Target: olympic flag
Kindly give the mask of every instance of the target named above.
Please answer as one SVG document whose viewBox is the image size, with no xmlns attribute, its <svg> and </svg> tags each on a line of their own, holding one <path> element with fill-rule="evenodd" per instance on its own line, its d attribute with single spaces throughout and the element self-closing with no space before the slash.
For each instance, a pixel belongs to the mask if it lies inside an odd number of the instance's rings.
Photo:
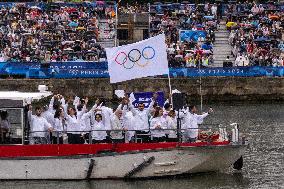
<svg viewBox="0 0 284 189">
<path fill-rule="evenodd" d="M 108 69 L 110 77 L 110 83 L 115 83 L 128 80 L 150 76 L 169 74 L 168 62 L 167 57 L 165 39 L 165 34 L 161 34 L 154 37 L 135 43 L 128 45 L 121 46 L 112 48 L 106 48 L 106 52 L 108 63 Z"/>
</svg>

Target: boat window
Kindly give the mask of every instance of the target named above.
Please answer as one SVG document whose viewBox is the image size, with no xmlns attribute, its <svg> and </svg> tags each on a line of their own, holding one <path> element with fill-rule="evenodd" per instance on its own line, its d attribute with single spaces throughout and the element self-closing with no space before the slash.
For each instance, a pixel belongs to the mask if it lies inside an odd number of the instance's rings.
<svg viewBox="0 0 284 189">
<path fill-rule="evenodd" d="M 1 108 L 0 111 L 0 143 L 3 144 L 22 144 L 23 140 L 23 109 L 21 108 Z"/>
</svg>

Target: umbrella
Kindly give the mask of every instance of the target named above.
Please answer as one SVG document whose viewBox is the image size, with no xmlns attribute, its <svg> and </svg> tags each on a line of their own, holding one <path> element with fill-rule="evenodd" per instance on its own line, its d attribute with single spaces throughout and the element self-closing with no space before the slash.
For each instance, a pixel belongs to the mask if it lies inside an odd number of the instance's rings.
<svg viewBox="0 0 284 189">
<path fill-rule="evenodd" d="M 73 27 L 78 27 L 78 23 L 77 23 L 73 21 L 71 21 L 68 25 L 68 26 Z"/>
<path fill-rule="evenodd" d="M 240 26 L 243 27 L 251 27 L 253 25 L 249 24 L 241 23 Z"/>
<path fill-rule="evenodd" d="M 85 30 L 87 28 L 83 27 L 78 27 L 77 30 Z"/>
<path fill-rule="evenodd" d="M 204 16 L 205 19 L 212 20 L 214 19 L 214 16 Z"/>
<path fill-rule="evenodd" d="M 73 49 L 71 48 L 68 48 L 64 49 L 64 51 L 73 51 Z"/>
<path fill-rule="evenodd" d="M 63 40 L 62 45 L 68 44 L 72 44 L 76 41 L 64 41 Z"/>
<path fill-rule="evenodd" d="M 238 24 L 234 22 L 228 22 L 226 25 L 226 27 L 230 27 L 235 26 Z"/>
<path fill-rule="evenodd" d="M 205 27 L 201 24 L 196 24 L 195 26 L 198 28 L 200 28 Z"/>
<path fill-rule="evenodd" d="M 41 8 L 37 6 L 31 6 L 30 9 L 34 9 L 41 10 Z"/>
<path fill-rule="evenodd" d="M 209 50 L 212 49 L 212 46 L 207 44 L 204 44 L 200 47 L 205 50 Z"/>
<path fill-rule="evenodd" d="M 279 18 L 279 16 L 275 15 L 271 15 L 270 17 L 269 15 L 269 19 L 274 20 L 278 20 Z"/>
<path fill-rule="evenodd" d="M 99 6 L 100 5 L 104 5 L 106 3 L 103 1 L 98 1 L 95 3 Z"/>
<path fill-rule="evenodd" d="M 31 35 L 33 34 L 29 33 L 23 33 L 22 35 L 26 36 Z"/>
<path fill-rule="evenodd" d="M 271 40 L 265 37 L 260 37 L 256 39 L 253 41 L 258 42 L 265 42 L 263 41 L 267 42 L 271 41 Z"/>
</svg>

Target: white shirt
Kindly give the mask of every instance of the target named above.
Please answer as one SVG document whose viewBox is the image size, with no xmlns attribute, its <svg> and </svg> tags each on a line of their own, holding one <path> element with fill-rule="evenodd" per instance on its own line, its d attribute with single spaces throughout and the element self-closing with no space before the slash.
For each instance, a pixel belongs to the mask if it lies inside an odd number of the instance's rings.
<svg viewBox="0 0 284 189">
<path fill-rule="evenodd" d="M 31 135 L 31 136 L 36 137 L 45 137 L 48 130 L 52 128 L 51 124 L 47 122 L 47 120 L 41 116 L 31 115 L 31 112 L 29 112 L 30 123 L 31 129 L 30 127 Z"/>
<path fill-rule="evenodd" d="M 131 138 L 135 135 L 135 131 L 132 130 L 135 130 L 135 117 L 134 117 L 132 112 L 131 111 L 127 111 L 123 119 L 123 128 L 127 129 L 128 131 L 125 132 L 125 137 L 127 142 L 131 140 Z"/>
<path fill-rule="evenodd" d="M 113 113 L 113 110 L 112 109 L 105 106 L 97 107 L 102 110 L 97 112 L 97 113 L 101 113 L 102 117 L 102 121 L 104 125 L 106 130 L 111 130 L 111 117 Z"/>
<path fill-rule="evenodd" d="M 81 128 L 80 119 L 78 119 L 74 114 L 73 116 L 67 115 L 66 117 L 66 121 L 67 133 L 76 134 L 80 134 L 80 132 L 74 132 L 77 131 L 81 131 Z"/>
<path fill-rule="evenodd" d="M 134 109 L 133 105 L 130 106 L 131 112 L 133 113 L 134 119 L 134 123 L 133 121 L 134 127 L 132 127 L 136 130 L 149 132 L 149 119 L 150 111 L 154 104 L 154 101 L 152 101 L 149 106 L 150 107 L 146 108 L 142 111 Z"/>
<path fill-rule="evenodd" d="M 167 126 L 166 119 L 161 116 L 162 117 L 156 117 L 151 119 L 150 127 L 151 131 L 151 136 L 154 137 L 161 137 L 165 136 L 165 131 L 162 129 L 167 129 Z M 153 129 L 157 129 L 157 126 L 160 126 L 161 128 L 157 130 L 151 130 Z"/>
<path fill-rule="evenodd" d="M 62 136 L 62 133 L 64 130 L 63 120 L 61 118 L 59 119 L 60 118 L 55 118 L 54 121 L 54 128 L 53 128 L 55 132 L 53 132 L 53 134 L 56 138 L 57 137 L 57 133 L 60 135 L 58 136 Z"/>
<path fill-rule="evenodd" d="M 119 118 L 114 114 L 111 117 L 111 130 L 122 130 L 123 128 L 122 124 Z M 123 139 L 122 131 L 111 131 L 110 134 L 112 139 Z"/>
<path fill-rule="evenodd" d="M 10 124 L 8 120 L 1 120 L 0 127 L 8 130 L 10 129 Z"/>
<path fill-rule="evenodd" d="M 210 114 L 206 113 L 205 113 L 201 115 L 193 114 L 189 112 L 187 116 L 188 116 L 187 122 L 186 125 L 187 132 L 186 130 L 187 137 L 192 138 L 197 138 L 198 136 L 198 124 L 202 124 L 205 117 L 206 117 Z"/>
<path fill-rule="evenodd" d="M 46 119 L 48 123 L 50 123 L 53 127 L 54 125 L 54 114 L 50 111 L 46 110 L 48 111 L 43 112 L 41 115 L 42 117 Z"/>
<path fill-rule="evenodd" d="M 217 6 L 213 5 L 211 8 L 211 11 L 214 16 L 217 12 Z"/>
<path fill-rule="evenodd" d="M 174 118 L 173 118 L 169 116 L 167 116 L 166 119 L 167 125 L 167 129 L 171 129 L 173 130 L 168 130 L 168 135 L 169 133 L 168 137 L 171 138 L 177 138 L 177 130 L 176 132 L 177 126 L 177 121 L 176 117 Z"/>
<path fill-rule="evenodd" d="M 92 139 L 98 140 L 102 140 L 106 139 L 107 134 L 106 131 L 92 131 Z M 92 126 L 92 130 L 105 130 L 105 126 L 104 126 L 102 121 L 98 122 L 96 120 Z"/>
</svg>

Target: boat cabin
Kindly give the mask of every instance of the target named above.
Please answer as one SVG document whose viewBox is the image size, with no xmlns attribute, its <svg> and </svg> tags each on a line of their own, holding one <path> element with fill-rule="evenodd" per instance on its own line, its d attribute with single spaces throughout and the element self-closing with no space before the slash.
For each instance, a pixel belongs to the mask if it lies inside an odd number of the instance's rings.
<svg viewBox="0 0 284 189">
<path fill-rule="evenodd" d="M 27 112 L 26 105 L 52 95 L 52 93 L 47 91 L 33 92 L 6 91 L 0 91 L 0 143 L 5 145 L 26 144 L 28 143 L 28 130 L 29 130 L 27 122 Z"/>
</svg>

